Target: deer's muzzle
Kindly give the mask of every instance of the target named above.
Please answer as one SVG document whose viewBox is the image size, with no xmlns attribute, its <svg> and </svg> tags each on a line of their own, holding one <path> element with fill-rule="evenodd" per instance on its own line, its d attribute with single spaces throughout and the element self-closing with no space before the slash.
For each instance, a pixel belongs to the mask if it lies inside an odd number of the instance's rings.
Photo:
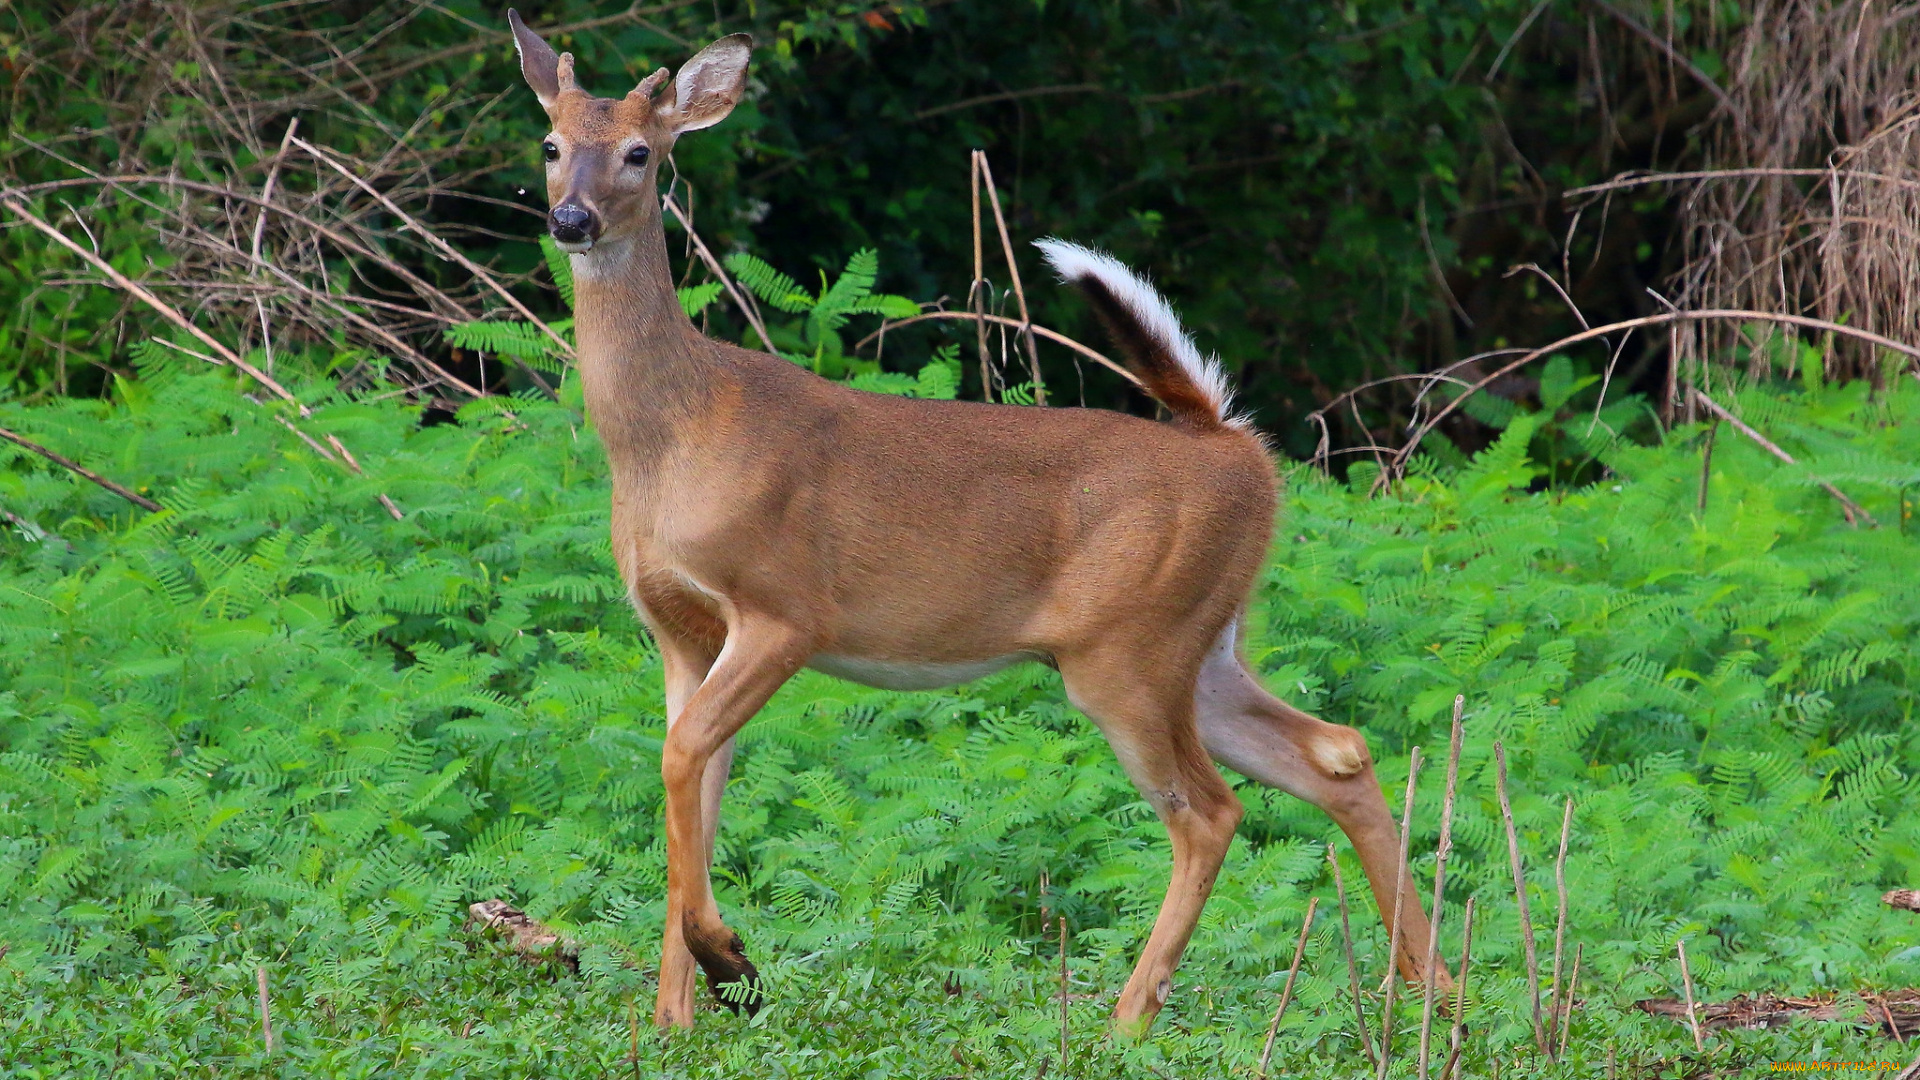
<svg viewBox="0 0 1920 1080">
<path fill-rule="evenodd" d="M 588 209 L 569 203 L 564 203 L 551 209 L 548 217 L 550 233 L 556 244 L 563 250 L 573 253 L 579 253 L 591 250 L 600 233 L 601 225 L 598 216 Z"/>
</svg>

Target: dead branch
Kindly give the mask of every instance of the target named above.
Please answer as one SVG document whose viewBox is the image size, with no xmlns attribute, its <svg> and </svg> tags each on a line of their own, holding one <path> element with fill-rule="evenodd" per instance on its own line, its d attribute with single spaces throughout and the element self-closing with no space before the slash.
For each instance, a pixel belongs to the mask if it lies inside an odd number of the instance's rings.
<svg viewBox="0 0 1920 1080">
<path fill-rule="evenodd" d="M 1689 392 L 1695 401 L 1780 460 L 1789 465 L 1797 464 L 1792 456 L 1695 388 L 1689 387 Z M 1814 478 L 1820 486 L 1841 503 L 1849 522 L 1854 524 L 1856 517 L 1864 519 L 1871 527 L 1878 528 L 1878 522 L 1861 507 L 1829 482 Z"/>
<path fill-rule="evenodd" d="M 574 348 L 569 343 L 507 290 L 490 272 L 479 266 L 403 210 L 391 199 L 321 149 L 296 136 L 290 141 L 345 178 L 371 196 L 402 222 L 403 226 L 421 237 L 431 247 L 473 275 L 503 299 L 523 318 L 541 329 L 559 348 L 564 356 L 570 359 L 574 356 Z"/>
<path fill-rule="evenodd" d="M 31 212 L 12 195 L 0 195 L 0 203 L 22 220 L 78 255 L 115 284 L 209 347 L 224 360 L 247 374 L 277 397 L 294 405 L 303 417 L 310 415 L 310 410 L 293 395 L 269 376 L 255 369 L 236 353 L 198 327 L 142 286 L 126 277 L 104 260 Z"/>
<path fill-rule="evenodd" d="M 765 325 L 756 309 L 737 286 L 694 228 L 691 220 L 670 195 L 663 200 L 663 205 L 685 229 L 698 255 L 709 270 L 721 284 L 738 309 L 759 337 L 764 350 L 774 355 L 779 355 L 772 344 Z"/>
<path fill-rule="evenodd" d="M 888 330 L 927 320 L 978 320 L 1017 329 L 1023 324 L 1018 320 L 1001 316 L 963 312 L 936 311 L 923 313 L 909 318 L 885 322 L 880 329 L 859 340 L 855 345 L 856 349 L 864 346 Z M 1036 324 L 1031 326 L 1032 333 L 1058 343 L 1115 372 L 1136 387 L 1143 386 L 1139 379 L 1115 361 L 1063 334 Z"/>
<path fill-rule="evenodd" d="M 1020 335 L 1027 347 L 1031 377 L 1035 391 L 1035 403 L 1042 406 L 1046 405 L 1046 394 L 1038 363 L 1037 346 L 1032 335 L 1032 323 L 1025 296 L 1021 277 L 1015 259 L 1005 218 L 1002 212 L 986 152 L 975 150 L 980 172 L 995 221 L 1020 314 Z"/>
<path fill-rule="evenodd" d="M 1738 124 L 1745 125 L 1745 113 L 1715 80 L 1667 41 L 1606 0 L 1588 0 L 1594 5 L 1667 57 L 1670 62 L 1683 69 L 1717 99 Z"/>
<path fill-rule="evenodd" d="M 0 428 L 0 437 L 48 460 L 150 512 L 161 510 L 160 504 L 85 468 L 72 460 L 4 428 Z"/>
<path fill-rule="evenodd" d="M 1474 383 L 1440 409 L 1429 419 L 1413 428 L 1407 441 L 1375 482 L 1375 492 L 1381 490 L 1411 457 L 1425 435 L 1460 408 L 1467 398 L 1529 363 L 1575 344 L 1642 327 L 1716 320 L 1747 320 L 1779 323 L 1851 337 L 1920 360 L 1920 348 L 1853 327 L 1805 316 L 1736 309 L 1712 309 L 1688 311 L 1672 311 L 1593 327 L 1530 351 Z"/>
<path fill-rule="evenodd" d="M 1723 1003 L 1699 1003 L 1694 1008 L 1704 1029 L 1752 1028 L 1765 1029 L 1782 1026 L 1796 1019 L 1845 1023 L 1895 1034 L 1888 1018 L 1903 1033 L 1920 1029 L 1920 989 L 1902 989 L 1882 995 L 1862 994 L 1853 999 L 1776 997 L 1772 996 L 1747 997 L 1743 995 Z M 1686 1020 L 1688 1007 L 1682 1000 L 1668 998 L 1636 1001 L 1636 1007 L 1651 1015 Z"/>
<path fill-rule="evenodd" d="M 1765 177 L 1814 177 L 1870 180 L 1920 190 L 1920 181 L 1877 173 L 1841 168 L 1773 168 L 1757 167 L 1640 174 L 1624 173 L 1607 182 L 1570 189 L 1561 193 L 1563 199 L 1662 183 Z"/>
</svg>

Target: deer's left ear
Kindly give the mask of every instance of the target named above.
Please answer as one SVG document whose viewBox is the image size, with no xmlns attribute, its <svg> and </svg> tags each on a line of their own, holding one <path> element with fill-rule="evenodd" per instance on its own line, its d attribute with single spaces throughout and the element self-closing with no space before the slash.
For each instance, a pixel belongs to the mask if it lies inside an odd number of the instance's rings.
<svg viewBox="0 0 1920 1080">
<path fill-rule="evenodd" d="M 749 34 L 733 34 L 715 41 L 686 63 L 675 76 L 666 107 L 662 111 L 662 116 L 675 135 L 712 126 L 728 116 L 744 94 L 746 72 L 753 43 Z"/>
<path fill-rule="evenodd" d="M 523 76 L 544 108 L 550 111 L 560 92 L 560 59 L 551 46 L 527 27 L 515 10 L 510 8 L 508 16 Z"/>
</svg>

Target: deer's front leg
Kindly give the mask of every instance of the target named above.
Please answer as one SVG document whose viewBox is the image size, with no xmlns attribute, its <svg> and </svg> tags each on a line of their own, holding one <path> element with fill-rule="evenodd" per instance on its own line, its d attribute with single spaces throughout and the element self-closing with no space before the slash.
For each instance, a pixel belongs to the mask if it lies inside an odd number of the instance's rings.
<svg viewBox="0 0 1920 1080">
<path fill-rule="evenodd" d="M 653 631 L 663 659 L 666 715 L 669 732 L 677 724 L 689 701 L 707 676 L 716 658 L 716 650 L 683 639 L 661 627 Z M 659 1009 L 655 1020 L 664 1026 L 684 1023 L 694 1014 L 696 991 L 696 961 L 685 944 L 680 925 L 670 922 L 667 926 L 659 972 Z M 704 855 L 710 864 L 721 802 L 732 757 L 733 741 L 728 740 L 710 761 L 702 787 L 702 811 L 705 834 Z"/>
<path fill-rule="evenodd" d="M 661 758 L 665 790 L 668 869 L 667 930 L 663 940 L 662 979 L 655 1014 L 656 1026 L 692 1027 L 693 1016 L 683 987 L 669 985 L 667 973 L 682 948 L 704 969 L 710 990 L 725 1003 L 727 985 L 744 982 L 750 991 L 757 990 L 758 971 L 746 957 L 739 937 L 722 922 L 712 894 L 709 870 L 708 825 L 702 807 L 702 790 L 710 765 L 735 734 L 804 663 L 810 654 L 805 634 L 784 622 L 742 614 L 730 629 L 725 648 L 669 730 Z M 743 1002 L 726 1002 L 736 1009 L 757 1010 L 758 1000 L 750 994 Z"/>
</svg>

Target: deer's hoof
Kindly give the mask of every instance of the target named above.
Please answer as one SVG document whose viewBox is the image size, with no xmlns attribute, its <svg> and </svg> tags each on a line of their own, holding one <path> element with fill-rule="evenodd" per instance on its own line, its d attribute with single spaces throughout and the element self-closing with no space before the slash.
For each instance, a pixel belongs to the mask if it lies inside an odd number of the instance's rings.
<svg viewBox="0 0 1920 1080">
<path fill-rule="evenodd" d="M 745 956 L 743 943 L 738 935 L 724 929 L 713 935 L 704 934 L 689 921 L 685 938 L 704 974 L 709 990 L 717 1000 L 737 1014 L 743 1011 L 750 1017 L 756 1014 L 766 999 L 757 967 Z"/>
</svg>

